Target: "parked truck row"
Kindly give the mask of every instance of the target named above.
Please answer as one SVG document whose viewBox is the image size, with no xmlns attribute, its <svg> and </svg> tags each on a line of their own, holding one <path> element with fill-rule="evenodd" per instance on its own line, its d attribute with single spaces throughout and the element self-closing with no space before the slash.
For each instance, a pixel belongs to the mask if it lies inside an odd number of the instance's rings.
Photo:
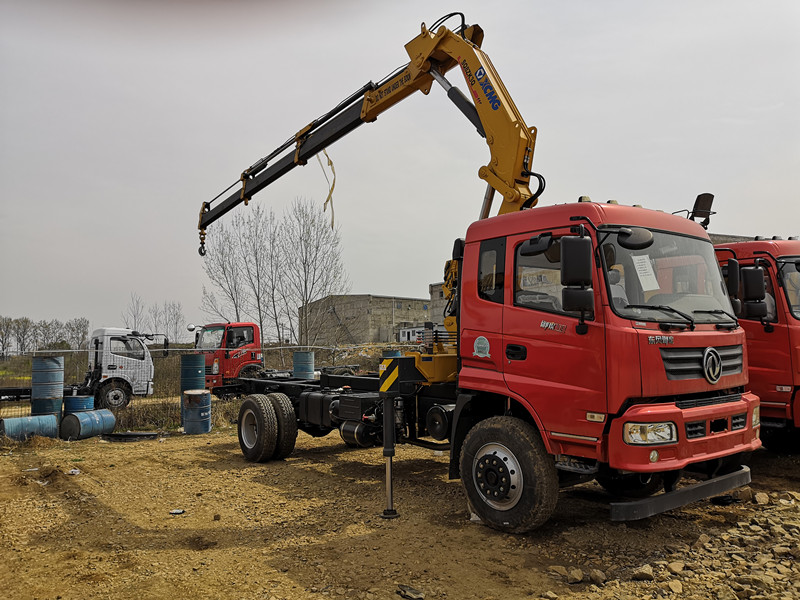
<svg viewBox="0 0 800 600">
<path fill-rule="evenodd" d="M 546 182 L 532 168 L 536 129 L 527 126 L 487 56 L 482 51 L 483 30 L 454 12 L 405 44 L 410 62 L 381 83 L 369 83 L 240 175 L 241 189 L 202 204 L 199 223 L 202 256 L 207 226 L 323 149 L 418 90 L 426 94 L 437 81 L 489 145 L 491 160 L 477 172 L 488 185 L 478 219 L 456 243 L 445 267 L 446 335 L 430 341 L 424 351 L 384 360 L 376 376 L 321 375 L 318 380 L 240 376 L 230 383 L 247 395 L 239 413 L 238 436 L 245 458 L 260 462 L 287 456 L 293 449 L 298 430 L 317 437 L 335 430 L 352 446 L 383 445 L 387 466 L 387 516 L 392 516 L 391 467 L 395 442 L 449 451 L 449 477 L 460 478 L 474 512 L 489 526 L 508 532 L 526 532 L 546 522 L 554 510 L 559 488 L 594 479 L 614 494 L 629 499 L 612 504 L 612 519 L 638 519 L 747 484 L 751 477 L 742 459 L 761 445 L 759 399 L 748 389 L 746 340 L 729 295 L 735 295 L 753 313 L 763 310 L 763 286 L 748 276 L 746 289 L 739 294 L 738 269 L 730 269 L 726 285 L 707 232 L 694 218 L 709 215 L 709 208 L 699 201 L 689 219 L 644 208 L 588 201 L 536 208 Z M 458 66 L 470 92 L 465 97 L 444 75 Z M 454 15 L 462 20 L 454 31 L 440 24 Z M 495 194 L 502 196 L 497 216 L 489 217 Z M 677 485 L 684 473 L 692 473 L 694 484 Z"/>
</svg>

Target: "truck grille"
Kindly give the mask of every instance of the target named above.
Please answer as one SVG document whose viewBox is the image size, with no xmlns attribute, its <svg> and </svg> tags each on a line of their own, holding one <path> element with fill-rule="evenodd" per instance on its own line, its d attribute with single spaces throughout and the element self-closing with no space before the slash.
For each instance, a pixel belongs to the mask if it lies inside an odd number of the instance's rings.
<svg viewBox="0 0 800 600">
<path fill-rule="evenodd" d="M 205 374 L 208 375 L 213 375 L 213 365 L 209 365 L 205 366 Z"/>
<path fill-rule="evenodd" d="M 706 435 L 705 422 L 700 420 L 699 422 L 686 423 L 686 433 L 687 439 L 690 439 L 702 437 Z"/>
<path fill-rule="evenodd" d="M 702 360 L 705 348 L 661 348 L 660 351 L 668 380 L 704 379 Z M 732 346 L 716 347 L 722 360 L 722 376 L 742 373 L 743 355 L 741 344 Z"/>
<path fill-rule="evenodd" d="M 746 427 L 747 419 L 747 414 L 745 413 L 743 414 L 735 415 L 731 417 L 731 429 L 734 430 L 743 429 Z"/>
<path fill-rule="evenodd" d="M 686 423 L 685 430 L 687 439 L 694 439 L 706 436 L 708 433 L 713 434 L 722 433 L 729 431 L 744 429 L 747 424 L 747 413 L 732 415 L 729 422 L 727 417 L 718 418 L 707 421 L 699 421 Z"/>
</svg>

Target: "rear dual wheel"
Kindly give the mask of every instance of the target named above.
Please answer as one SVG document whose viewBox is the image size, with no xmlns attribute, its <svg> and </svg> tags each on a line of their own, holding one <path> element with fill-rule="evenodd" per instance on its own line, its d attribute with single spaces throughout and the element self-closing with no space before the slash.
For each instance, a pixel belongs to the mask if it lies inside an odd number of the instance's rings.
<svg viewBox="0 0 800 600">
<path fill-rule="evenodd" d="M 265 462 L 272 459 L 281 459 L 291 454 L 294 448 L 298 429 L 292 402 L 283 394 L 274 393 L 266 395 L 260 394 L 249 395 L 244 399 L 240 408 L 238 420 L 238 436 L 241 450 L 246 459 L 252 462 Z"/>
</svg>

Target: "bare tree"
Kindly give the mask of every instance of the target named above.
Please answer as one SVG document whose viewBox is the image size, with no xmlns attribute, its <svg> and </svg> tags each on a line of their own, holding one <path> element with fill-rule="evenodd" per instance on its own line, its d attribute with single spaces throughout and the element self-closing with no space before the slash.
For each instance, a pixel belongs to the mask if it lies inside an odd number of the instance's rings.
<svg viewBox="0 0 800 600">
<path fill-rule="evenodd" d="M 14 320 L 10 317 L 0 316 L 0 358 L 5 358 L 11 346 L 14 331 L 13 324 Z"/>
<path fill-rule="evenodd" d="M 238 232 L 221 224 L 210 231 L 206 240 L 207 254 L 203 262 L 203 267 L 209 280 L 213 287 L 213 291 L 209 292 L 204 288 L 201 309 L 208 314 L 226 319 L 233 315 L 235 321 L 240 321 L 243 310 L 247 302 L 246 293 L 246 286 L 241 276 L 244 258 L 240 253 L 241 246 L 238 241 Z M 219 292 L 219 298 L 215 295 L 214 291 Z"/>
<path fill-rule="evenodd" d="M 281 286 L 277 289 L 281 295 L 283 313 L 289 315 L 298 314 L 297 320 L 291 319 L 292 337 L 300 346 L 312 346 L 325 322 L 325 311 L 323 306 L 316 308 L 309 306 L 313 302 L 330 295 L 345 294 L 349 289 L 349 283 L 341 255 L 341 241 L 339 231 L 330 227 L 322 211 L 310 201 L 297 197 L 285 214 L 280 224 Z"/>
<path fill-rule="evenodd" d="M 165 333 L 170 341 L 178 343 L 183 335 L 185 318 L 182 308 L 182 304 L 178 301 L 165 301 L 163 307 L 163 311 L 165 327 Z"/>
<path fill-rule="evenodd" d="M 21 353 L 28 351 L 32 346 L 34 342 L 34 333 L 35 325 L 33 321 L 26 317 L 18 318 L 13 320 L 13 331 L 17 349 Z"/>
<path fill-rule="evenodd" d="M 145 304 L 139 295 L 131 291 L 129 303 L 125 311 L 121 314 L 122 320 L 126 328 L 134 330 L 140 330 L 145 324 L 146 315 Z"/>
<path fill-rule="evenodd" d="M 148 309 L 147 314 L 148 328 L 150 333 L 166 333 L 166 326 L 164 320 L 164 311 L 162 307 L 159 303 L 152 303 Z"/>
<path fill-rule="evenodd" d="M 84 317 L 69 319 L 64 325 L 64 336 L 71 349 L 81 350 L 86 349 L 89 335 L 89 328 L 90 324 L 88 319 Z"/>
</svg>

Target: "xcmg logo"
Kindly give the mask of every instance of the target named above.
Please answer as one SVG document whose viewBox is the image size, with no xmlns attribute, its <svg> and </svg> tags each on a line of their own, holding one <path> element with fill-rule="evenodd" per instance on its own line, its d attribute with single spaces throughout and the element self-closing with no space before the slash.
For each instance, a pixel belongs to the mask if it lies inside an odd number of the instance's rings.
<svg viewBox="0 0 800 600">
<path fill-rule="evenodd" d="M 494 88 L 489 79 L 483 67 L 480 67 L 475 73 L 475 77 L 492 109 L 497 111 L 501 104 L 500 100 L 496 94 Z"/>
</svg>

